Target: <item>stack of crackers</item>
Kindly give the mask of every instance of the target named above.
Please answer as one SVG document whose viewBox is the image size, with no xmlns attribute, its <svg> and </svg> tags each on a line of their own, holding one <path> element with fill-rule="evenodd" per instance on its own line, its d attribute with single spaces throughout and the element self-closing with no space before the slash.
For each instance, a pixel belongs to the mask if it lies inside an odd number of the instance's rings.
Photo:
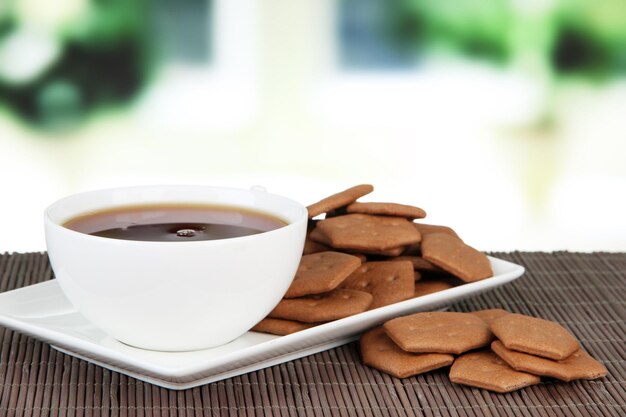
<svg viewBox="0 0 626 417">
<path fill-rule="evenodd" d="M 464 243 L 454 230 L 445 226 L 431 225 L 420 222 L 427 214 L 422 208 L 403 204 L 380 202 L 361 202 L 356 200 L 374 191 L 372 185 L 362 184 L 333 195 L 307 207 L 309 214 L 309 227 L 302 259 L 295 277 L 284 298 L 269 315 L 251 330 L 283 335 L 299 331 L 321 323 L 343 318 L 369 310 L 450 288 L 463 283 L 476 281 L 494 276 L 487 255 Z"/>
<path fill-rule="evenodd" d="M 427 212 L 418 207 L 395 203 L 361 202 L 356 200 L 374 191 L 372 185 L 362 184 L 335 194 L 309 206 L 309 228 L 302 259 L 294 280 L 281 301 L 267 317 L 251 330 L 281 335 L 293 333 L 323 323 L 445 289 L 464 283 L 477 281 L 493 276 L 490 262 L 484 254 L 468 245 L 450 227 L 421 223 Z M 586 353 L 568 331 L 556 323 L 497 309 L 469 313 L 443 312 L 418 313 L 394 319 L 363 334 L 360 341 L 362 358 L 365 364 L 400 378 L 412 376 L 451 365 L 450 378 L 452 382 L 478 387 L 498 392 L 507 392 L 538 383 L 542 375 L 568 381 L 575 379 L 593 379 L 606 376 L 606 368 Z"/>
<path fill-rule="evenodd" d="M 452 382 L 504 393 L 539 383 L 542 376 L 555 378 L 564 381 L 601 378 L 607 374 L 606 368 L 583 350 L 571 333 L 557 323 L 519 314 L 513 314 L 501 309 L 493 309 L 468 313 L 446 312 L 435 312 L 419 313 L 394 319 L 363 334 L 360 340 L 361 355 L 365 364 L 397 377 L 402 378 L 419 374 L 451 365 L 449 376 Z"/>
</svg>

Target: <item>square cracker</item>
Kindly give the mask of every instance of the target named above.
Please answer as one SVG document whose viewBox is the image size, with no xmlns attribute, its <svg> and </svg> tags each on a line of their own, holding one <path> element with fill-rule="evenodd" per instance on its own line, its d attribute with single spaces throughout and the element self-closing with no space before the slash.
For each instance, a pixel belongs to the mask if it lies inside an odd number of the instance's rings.
<svg viewBox="0 0 626 417">
<path fill-rule="evenodd" d="M 424 236 L 421 245 L 422 257 L 466 282 L 471 282 L 481 280 L 493 276 L 493 272 L 489 260 L 486 255 L 466 244 L 459 239 L 444 233 L 432 233 Z"/>
<path fill-rule="evenodd" d="M 316 228 L 312 229 L 308 236 L 309 239 L 327 247 L 332 248 L 331 243 L 329 239 L 320 229 L 316 227 Z"/>
<path fill-rule="evenodd" d="M 370 255 L 377 256 L 396 257 L 404 252 L 406 247 L 402 246 L 402 247 L 388 249 L 386 250 L 368 250 L 346 249 L 341 249 L 353 255 Z M 312 230 L 309 236 L 311 240 L 329 248 L 330 249 L 336 249 L 332 247 L 332 243 L 326 235 L 317 228 Z"/>
<path fill-rule="evenodd" d="M 517 371 L 508 366 L 506 363 L 491 351 L 481 351 L 475 352 L 467 353 L 457 358 L 451 368 L 449 376 L 451 382 L 485 389 L 501 393 L 511 392 L 540 382 L 540 377 L 528 373 Z"/>
<path fill-rule="evenodd" d="M 326 213 L 354 202 L 359 198 L 372 192 L 373 190 L 373 186 L 369 184 L 361 184 L 332 195 L 312 204 L 307 207 L 309 218 L 312 218 L 323 213 Z"/>
<path fill-rule="evenodd" d="M 451 228 L 446 226 L 426 224 L 424 223 L 414 222 L 413 225 L 420 233 L 423 239 L 425 235 L 433 233 L 443 233 L 448 234 L 454 237 L 460 238 L 455 231 Z M 412 255 L 421 256 L 421 242 L 419 242 L 411 245 L 406 248 L 404 255 Z"/>
<path fill-rule="evenodd" d="M 421 236 L 407 219 L 395 217 L 388 217 L 359 214 L 350 214 L 322 220 L 318 223 L 316 236 L 310 235 L 313 239 L 317 240 L 318 233 L 322 235 L 332 247 L 340 249 L 348 249 L 360 251 L 384 251 L 412 244 L 421 241 Z"/>
<path fill-rule="evenodd" d="M 570 332 L 557 323 L 543 319 L 519 314 L 511 313 L 493 320 L 490 324 L 491 330 L 502 343 L 509 349 L 556 360 L 564 360 L 580 348 L 578 342 Z"/>
<path fill-rule="evenodd" d="M 429 279 L 427 280 L 422 280 L 415 282 L 414 293 L 413 299 L 415 298 L 426 295 L 449 289 L 454 286 L 445 280 Z"/>
<path fill-rule="evenodd" d="M 357 213 L 379 215 L 399 217 L 403 217 L 409 219 L 426 218 L 426 213 L 423 209 L 414 206 L 395 203 L 373 202 L 354 202 L 346 207 L 346 213 Z"/>
<path fill-rule="evenodd" d="M 279 318 L 310 323 L 326 322 L 343 318 L 366 311 L 370 305 L 373 299 L 372 295 L 366 292 L 347 289 L 336 289 L 326 293 L 281 300 L 277 306 L 272 310 L 268 316 L 272 318 Z"/>
<path fill-rule="evenodd" d="M 342 283 L 341 287 L 367 292 L 373 295 L 373 301 L 369 308 L 373 309 L 405 300 L 411 298 L 414 293 L 414 273 L 412 265 L 408 260 L 403 262 L 367 262 L 360 266 Z"/>
<path fill-rule="evenodd" d="M 535 375 L 552 377 L 564 381 L 571 381 L 577 379 L 595 379 L 603 377 L 607 374 L 606 368 L 600 363 L 583 350 L 579 349 L 567 358 L 560 361 L 556 361 L 508 349 L 499 341 L 494 341 L 491 345 L 491 349 L 510 366 L 516 370 L 530 373 Z"/>
<path fill-rule="evenodd" d="M 254 326 L 251 330 L 256 332 L 267 333 L 281 336 L 290 334 L 313 327 L 317 324 L 313 323 L 306 323 L 290 320 L 271 318 L 266 317 Z"/>
<path fill-rule="evenodd" d="M 433 233 L 444 233 L 449 235 L 460 239 L 457 233 L 451 228 L 447 226 L 439 225 L 435 225 L 417 222 L 415 222 L 414 225 L 422 235 L 422 236 Z"/>
<path fill-rule="evenodd" d="M 492 335 L 487 324 L 481 319 L 468 313 L 448 312 L 423 312 L 393 319 L 384 324 L 384 328 L 390 338 L 405 351 L 424 353 L 443 353 L 460 354 L 466 351 L 489 345 L 492 339 Z"/>
<path fill-rule="evenodd" d="M 326 251 L 302 256 L 298 269 L 294 278 L 284 297 L 285 298 L 293 298 L 302 296 L 327 292 L 334 289 L 350 275 L 355 270 L 361 265 L 361 261 L 358 257 L 343 253 L 331 251 Z"/>
<path fill-rule="evenodd" d="M 359 344 L 363 362 L 367 365 L 398 378 L 405 378 L 411 376 L 420 374 L 453 364 L 454 356 L 449 354 L 429 353 L 418 354 L 405 352 L 401 349 L 387 336 L 382 327 L 378 327 L 368 331 L 361 336 Z"/>
</svg>

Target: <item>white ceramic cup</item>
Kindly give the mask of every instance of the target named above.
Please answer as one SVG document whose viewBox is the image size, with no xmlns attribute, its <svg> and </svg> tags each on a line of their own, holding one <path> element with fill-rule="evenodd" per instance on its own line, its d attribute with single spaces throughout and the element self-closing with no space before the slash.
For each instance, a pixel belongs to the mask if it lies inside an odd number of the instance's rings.
<svg viewBox="0 0 626 417">
<path fill-rule="evenodd" d="M 224 344 L 242 335 L 269 313 L 285 293 L 296 272 L 302 252 L 307 224 L 307 208 L 292 200 L 261 191 L 202 186 L 145 186 L 93 191 L 63 198 L 46 209 L 44 219 L 48 253 L 53 270 L 62 290 L 79 312 L 109 335 L 122 342 L 140 348 L 165 351 L 199 350 Z M 161 203 L 196 203 L 239 207 L 267 213 L 288 222 L 286 226 L 259 234 L 220 240 L 180 242 L 150 242 L 114 239 L 89 235 L 68 229 L 62 225 L 76 216 L 101 209 L 131 205 Z"/>
</svg>

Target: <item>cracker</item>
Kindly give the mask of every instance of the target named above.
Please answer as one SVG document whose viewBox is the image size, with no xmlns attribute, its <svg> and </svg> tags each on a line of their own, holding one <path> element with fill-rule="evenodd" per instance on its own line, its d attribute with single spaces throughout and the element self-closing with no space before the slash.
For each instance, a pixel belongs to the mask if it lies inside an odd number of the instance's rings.
<svg viewBox="0 0 626 417">
<path fill-rule="evenodd" d="M 437 233 L 443 233 L 448 234 L 451 236 L 459 238 L 459 237 L 454 230 L 447 226 L 433 225 L 421 223 L 413 223 L 414 227 L 419 231 L 423 238 L 426 234 Z M 421 256 L 421 241 L 408 246 L 405 251 L 403 255 L 416 256 Z"/>
<path fill-rule="evenodd" d="M 492 335 L 487 325 L 482 319 L 466 313 L 450 312 L 423 312 L 390 320 L 384 324 L 385 330 L 392 340 L 405 351 L 431 353 L 446 353 L 459 354 L 472 349 L 486 346 L 492 341 Z"/>
<path fill-rule="evenodd" d="M 501 309 L 487 309 L 483 310 L 475 311 L 469 313 L 482 318 L 488 325 L 494 320 L 505 315 L 510 314 L 508 311 Z"/>
<path fill-rule="evenodd" d="M 317 242 L 307 237 L 305 240 L 303 251 L 303 255 L 307 255 L 321 252 L 330 250 L 331 248 L 327 246 Z"/>
<path fill-rule="evenodd" d="M 414 272 L 410 262 L 407 261 L 403 262 L 367 262 L 360 266 L 340 285 L 345 288 L 368 292 L 373 295 L 373 301 L 369 308 L 373 309 L 405 300 L 411 298 L 414 293 Z"/>
<path fill-rule="evenodd" d="M 323 213 L 342 207 L 354 202 L 359 198 L 372 192 L 373 190 L 373 186 L 368 184 L 362 184 L 350 188 L 325 198 L 307 207 L 309 218 L 312 218 Z"/>
<path fill-rule="evenodd" d="M 423 209 L 414 206 L 394 203 L 370 202 L 356 202 L 346 206 L 346 213 L 357 213 L 388 216 L 401 217 L 412 219 L 422 218 L 426 217 L 426 213 Z"/>
<path fill-rule="evenodd" d="M 402 254 L 405 250 L 404 246 L 401 247 L 384 250 L 362 250 L 361 252 L 368 255 L 375 256 L 392 257 L 392 258 Z"/>
<path fill-rule="evenodd" d="M 396 257 L 404 252 L 406 248 L 405 246 L 383 250 L 354 249 L 338 248 L 334 248 L 330 240 L 320 229 L 315 229 L 310 232 L 309 238 L 314 241 L 332 249 L 339 249 L 348 253 L 355 254 L 390 257 Z"/>
<path fill-rule="evenodd" d="M 491 349 L 503 360 L 511 367 L 516 370 L 530 373 L 535 375 L 552 377 L 564 381 L 570 381 L 578 379 L 597 379 L 605 376 L 607 371 L 603 364 L 591 357 L 588 353 L 581 349 L 578 350 L 567 358 L 560 361 L 556 361 L 507 349 L 501 342 L 496 340 L 491 345 Z"/>
<path fill-rule="evenodd" d="M 398 378 L 404 378 L 420 374 L 451 365 L 455 357 L 449 354 L 431 353 L 418 354 L 405 352 L 396 345 L 385 333 L 383 327 L 377 327 L 363 334 L 360 339 L 360 349 L 363 362 L 367 365 L 389 374 Z"/>
<path fill-rule="evenodd" d="M 493 276 L 493 272 L 488 257 L 481 252 L 464 243 L 459 239 L 444 233 L 432 233 L 424 236 L 421 247 L 422 257 L 466 282 L 471 282 L 481 280 Z"/>
<path fill-rule="evenodd" d="M 272 318 L 279 318 L 310 323 L 326 322 L 343 318 L 366 311 L 370 305 L 373 299 L 372 295 L 366 292 L 347 289 L 336 289 L 326 293 L 296 298 L 281 300 L 277 306 L 272 310 L 268 316 Z"/>
<path fill-rule="evenodd" d="M 425 272 L 442 273 L 446 272 L 440 268 L 429 261 L 419 256 L 412 256 L 404 255 L 402 256 L 398 256 L 393 258 L 389 258 L 388 261 L 403 261 L 407 260 L 411 262 L 415 270 Z"/>
<path fill-rule="evenodd" d="M 568 357 L 578 350 L 580 346 L 572 334 L 562 326 L 554 322 L 534 317 L 511 313 L 496 319 L 490 323 L 491 330 L 502 343 L 509 349 L 556 360 L 562 360 Z"/>
<path fill-rule="evenodd" d="M 413 298 L 434 293 L 441 291 L 446 290 L 453 287 L 453 285 L 446 281 L 442 280 L 434 280 L 431 279 L 427 280 L 422 280 L 415 283 L 414 290 L 414 294 Z"/>
<path fill-rule="evenodd" d="M 272 334 L 281 336 L 290 334 L 313 327 L 318 324 L 314 323 L 305 323 L 297 321 L 273 318 L 264 318 L 250 330 L 253 331 Z"/>
<path fill-rule="evenodd" d="M 414 225 L 422 236 L 429 234 L 436 233 L 443 233 L 460 239 L 457 233 L 451 228 L 447 226 L 437 225 L 428 224 L 415 222 Z"/>
<path fill-rule="evenodd" d="M 362 263 L 367 262 L 367 256 L 365 254 L 359 253 L 350 253 L 350 255 L 357 257 L 361 260 Z"/>
<path fill-rule="evenodd" d="M 326 251 L 302 256 L 298 269 L 294 278 L 284 297 L 289 298 L 300 297 L 306 295 L 317 294 L 333 290 L 361 265 L 361 261 L 358 257 L 342 253 L 331 251 Z"/>
<path fill-rule="evenodd" d="M 317 224 L 316 230 L 325 237 L 332 247 L 340 249 L 347 249 L 366 252 L 371 251 L 384 251 L 405 246 L 420 241 L 421 236 L 407 219 L 395 217 L 386 217 L 361 214 L 348 214 L 348 215 L 324 219 Z M 311 237 L 317 240 L 311 233 Z"/>
<path fill-rule="evenodd" d="M 401 254 L 405 251 L 405 247 L 403 246 L 401 247 L 388 249 L 386 250 L 367 250 L 345 249 L 337 248 L 347 252 L 356 255 L 371 255 L 376 256 L 395 257 Z M 327 236 L 323 232 L 318 229 L 311 230 L 309 237 L 310 239 L 332 249 L 333 249 L 332 244 Z"/>
<path fill-rule="evenodd" d="M 308 238 L 316 242 L 328 247 L 331 247 L 331 243 L 329 239 L 320 229 L 316 228 L 309 233 Z"/>
<path fill-rule="evenodd" d="M 511 392 L 540 382 L 540 377 L 528 373 L 517 371 L 508 366 L 505 362 L 492 352 L 488 351 L 475 352 L 467 353 L 457 358 L 451 368 L 449 376 L 451 382 L 485 389 L 501 393 Z"/>
</svg>

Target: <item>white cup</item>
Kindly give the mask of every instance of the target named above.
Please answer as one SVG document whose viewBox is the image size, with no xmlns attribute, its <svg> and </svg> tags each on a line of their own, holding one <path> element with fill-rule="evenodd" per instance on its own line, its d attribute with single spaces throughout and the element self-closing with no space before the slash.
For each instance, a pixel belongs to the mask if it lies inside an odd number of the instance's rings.
<svg viewBox="0 0 626 417">
<path fill-rule="evenodd" d="M 224 344 L 242 335 L 270 312 L 287 290 L 296 272 L 302 252 L 307 224 L 307 208 L 292 200 L 261 191 L 202 186 L 145 186 L 93 191 L 63 198 L 46 209 L 44 217 L 48 253 L 53 270 L 63 292 L 81 314 L 112 337 L 131 346 L 152 350 L 175 351 L 199 350 Z M 233 206 L 263 212 L 286 221 L 287 225 L 274 230 L 242 237 L 207 241 L 173 242 L 150 242 L 115 239 L 95 236 L 71 230 L 63 226 L 65 222 L 79 215 L 107 208 L 160 203 L 183 203 Z"/>
</svg>

